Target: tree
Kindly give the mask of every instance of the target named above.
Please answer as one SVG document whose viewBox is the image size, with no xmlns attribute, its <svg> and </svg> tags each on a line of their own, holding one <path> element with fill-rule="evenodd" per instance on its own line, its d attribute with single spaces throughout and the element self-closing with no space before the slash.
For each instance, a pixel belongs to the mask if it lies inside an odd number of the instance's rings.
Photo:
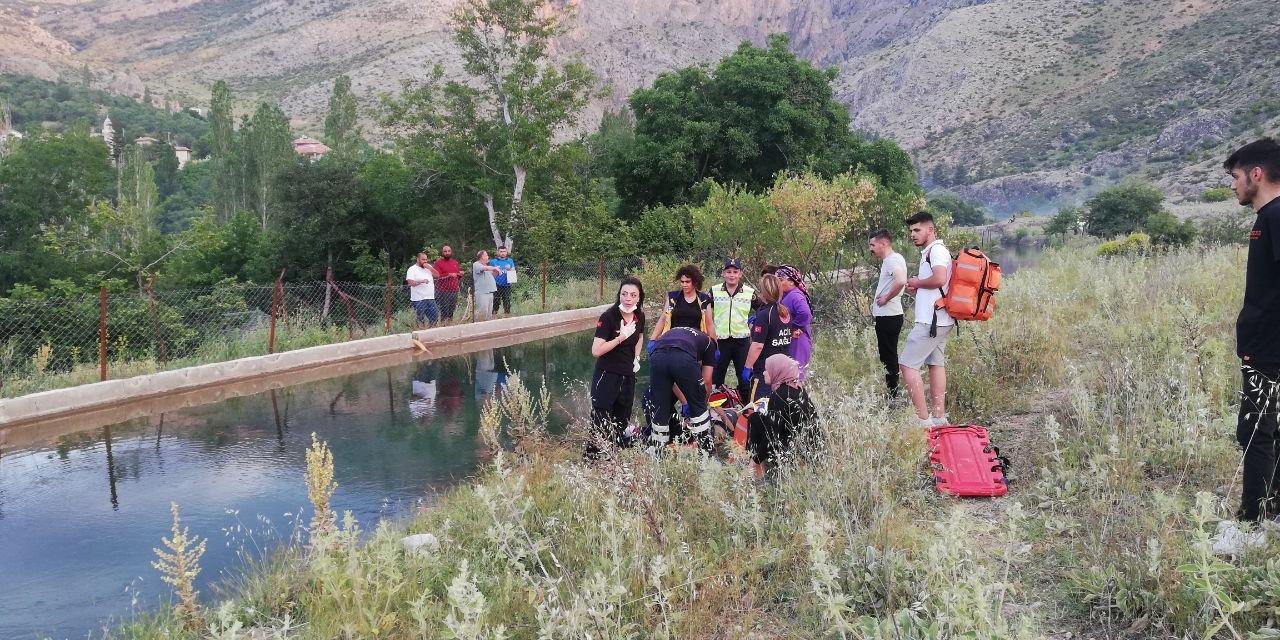
<svg viewBox="0 0 1280 640">
<path fill-rule="evenodd" d="M 626 224 L 612 216 L 598 183 L 556 177 L 545 189 L 531 195 L 526 211 L 527 229 L 524 255 L 536 260 L 544 259 L 552 263 L 574 262 L 601 256 L 612 257 L 633 251 Z"/>
<path fill-rule="evenodd" d="M 1197 228 L 1191 220 L 1181 221 L 1169 211 L 1163 209 L 1147 218 L 1142 228 L 1151 238 L 1153 244 L 1164 246 L 1185 246 L 1194 241 L 1197 235 Z"/>
<path fill-rule="evenodd" d="M 279 175 L 294 159 L 289 123 L 287 118 L 278 106 L 264 102 L 259 104 L 248 127 L 242 129 L 243 150 L 246 157 L 252 186 L 252 200 L 263 230 L 267 229 Z"/>
<path fill-rule="evenodd" d="M 59 135 L 47 133 L 23 140 L 6 156 L 0 159 L 0 291 L 6 291 L 17 283 L 42 284 L 50 279 L 69 275 L 69 265 L 61 255 L 45 250 L 41 229 L 53 225 L 71 225 L 83 222 L 88 205 L 108 193 L 114 181 L 106 144 L 90 135 L 86 124 Z"/>
<path fill-rule="evenodd" d="M 794 55 L 784 34 L 772 34 L 763 49 L 746 42 L 712 69 L 700 65 L 660 74 L 651 87 L 636 90 L 628 100 L 635 117 L 635 144 L 619 157 L 615 171 L 619 190 L 628 204 L 638 207 L 686 201 L 691 187 L 708 177 L 722 184 L 737 184 L 757 193 L 771 185 L 778 171 L 811 168 L 828 177 L 848 169 L 848 156 L 858 140 L 850 130 L 848 110 L 835 99 L 831 86 L 835 69 L 820 70 Z"/>
<path fill-rule="evenodd" d="M 173 194 L 178 189 L 177 178 L 179 167 L 174 147 L 166 142 L 161 142 L 152 147 L 154 155 L 155 182 L 162 200 Z"/>
<path fill-rule="evenodd" d="M 1152 185 L 1140 182 L 1127 182 L 1098 193 L 1087 202 L 1085 218 L 1087 231 L 1091 236 L 1110 237 L 1129 234 L 1141 229 L 1148 218 L 1160 211 L 1163 197 L 1160 191 Z"/>
<path fill-rule="evenodd" d="M 1084 212 L 1078 207 L 1069 207 L 1062 207 L 1052 218 L 1045 228 L 1045 234 L 1051 236 L 1055 235 L 1064 236 L 1071 233 L 1077 233 L 1084 218 Z"/>
<path fill-rule="evenodd" d="M 421 166 L 428 176 L 442 176 L 470 190 L 483 205 L 494 243 L 512 245 L 513 229 L 521 225 L 521 209 L 530 172 L 538 172 L 553 146 L 554 135 L 572 126 L 589 98 L 595 75 L 578 60 L 558 66 L 545 61 L 549 40 L 565 31 L 551 0 L 464 0 L 454 12 L 451 22 L 452 35 L 461 50 L 467 78 L 442 83 L 443 71 L 437 66 L 430 79 L 418 86 L 408 82 L 399 100 L 386 99 L 384 124 L 394 132 L 410 161 Z"/>
<path fill-rule="evenodd" d="M 337 157 L 327 157 L 315 162 L 299 158 L 278 176 L 280 223 L 272 232 L 274 254 L 279 264 L 271 265 L 272 270 L 285 266 L 296 278 L 318 280 L 324 277 L 326 269 L 341 264 L 354 238 L 362 237 L 365 231 L 361 211 L 360 192 L 357 180 L 358 168 L 353 162 Z"/>
<path fill-rule="evenodd" d="M 354 149 L 356 140 L 360 137 L 357 125 L 357 116 L 358 102 L 351 89 L 351 78 L 344 74 L 337 78 L 329 101 L 328 110 L 324 128 L 324 140 L 338 155 L 349 155 Z"/>
<path fill-rule="evenodd" d="M 220 220 L 228 221 L 241 202 L 238 190 L 239 183 L 237 149 L 234 114 L 230 91 L 225 81 L 219 80 L 213 86 L 209 113 L 212 159 L 215 169 L 215 184 L 216 194 L 214 202 L 215 209 Z"/>
<path fill-rule="evenodd" d="M 952 192 L 940 192 L 929 197 L 927 207 L 935 214 L 945 214 L 951 217 L 953 226 L 976 226 L 988 223 L 988 217 L 985 210 L 978 204 L 964 199 Z"/>
</svg>

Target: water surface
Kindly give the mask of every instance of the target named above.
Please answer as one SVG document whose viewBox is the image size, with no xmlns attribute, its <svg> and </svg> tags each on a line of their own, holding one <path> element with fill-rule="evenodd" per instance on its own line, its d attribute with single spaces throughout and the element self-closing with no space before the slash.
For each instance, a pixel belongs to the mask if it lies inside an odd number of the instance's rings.
<svg viewBox="0 0 1280 640">
<path fill-rule="evenodd" d="M 478 436 L 480 403 L 506 382 L 509 368 L 535 386 L 545 381 L 553 399 L 552 428 L 561 428 L 584 411 L 585 385 L 594 364 L 589 352 L 590 334 L 582 334 L 358 373 L 136 419 L 0 452 L 0 638 L 83 638 L 130 616 L 132 610 L 154 610 L 169 591 L 150 564 L 161 537 L 170 535 L 170 501 L 180 504 L 184 526 L 209 540 L 199 588 L 208 602 L 212 585 L 243 568 L 242 554 L 268 550 L 293 535 L 310 516 L 304 480 L 304 453 L 314 432 L 333 449 L 338 488 L 332 500 L 335 511 L 350 510 L 366 529 L 384 517 L 399 517 L 432 500 L 432 496 L 474 473 L 484 454 Z"/>
</svg>

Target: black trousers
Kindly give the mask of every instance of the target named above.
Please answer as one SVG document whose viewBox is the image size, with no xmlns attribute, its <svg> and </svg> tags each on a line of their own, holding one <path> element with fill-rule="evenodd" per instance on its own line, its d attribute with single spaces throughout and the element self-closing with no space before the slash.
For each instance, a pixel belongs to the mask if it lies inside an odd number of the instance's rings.
<svg viewBox="0 0 1280 640">
<path fill-rule="evenodd" d="M 874 325 L 876 334 L 879 357 L 885 368 L 885 379 L 887 387 L 891 395 L 896 395 L 899 381 L 898 345 L 904 319 L 904 315 L 896 315 L 892 316 L 874 316 Z"/>
<path fill-rule="evenodd" d="M 606 442 L 621 446 L 626 444 L 624 433 L 633 410 L 636 380 L 635 375 L 622 375 L 597 368 L 594 373 L 591 388 L 591 418 L 593 430 L 593 442 L 588 444 L 588 452 L 593 451 L 597 442 Z"/>
<path fill-rule="evenodd" d="M 730 386 L 736 388 L 740 386 L 738 381 L 741 377 L 745 364 L 750 345 L 750 338 L 718 338 L 719 359 L 713 371 L 713 385 L 725 385 L 729 365 L 733 363 L 736 379 Z"/>
<path fill-rule="evenodd" d="M 1241 507 L 1236 517 L 1241 520 L 1259 520 L 1276 513 L 1278 507 L 1277 466 L 1280 444 L 1277 439 L 1277 409 L 1280 404 L 1280 367 L 1242 365 L 1242 383 L 1241 404 L 1238 416 L 1237 439 L 1244 451 L 1243 458 Z"/>
<path fill-rule="evenodd" d="M 458 298 L 458 291 L 443 292 L 439 290 L 436 295 L 436 299 L 439 307 L 440 317 L 442 321 L 449 321 L 453 320 Z"/>
<path fill-rule="evenodd" d="M 649 413 L 652 417 L 653 441 L 664 444 L 673 440 L 684 440 L 690 435 L 702 438 L 710 435 L 710 419 L 706 389 L 703 382 L 701 365 L 697 359 L 685 352 L 674 348 L 660 348 L 650 355 L 650 396 L 653 406 Z M 670 418 L 674 412 L 674 394 L 671 389 L 673 385 L 680 389 L 688 405 L 690 421 L 689 434 L 683 434 L 683 424 Z"/>
<path fill-rule="evenodd" d="M 496 291 L 493 296 L 492 314 L 496 315 L 499 311 L 500 304 L 503 308 L 503 313 L 511 314 L 511 285 L 498 285 Z"/>
</svg>

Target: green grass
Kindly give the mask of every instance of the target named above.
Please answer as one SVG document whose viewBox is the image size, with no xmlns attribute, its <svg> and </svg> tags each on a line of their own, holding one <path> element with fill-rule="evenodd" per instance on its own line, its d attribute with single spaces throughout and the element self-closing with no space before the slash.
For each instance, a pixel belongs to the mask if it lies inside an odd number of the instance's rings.
<svg viewBox="0 0 1280 640">
<path fill-rule="evenodd" d="M 581 423 L 563 438 L 534 429 L 511 451 L 493 456 L 484 473 L 411 520 L 362 535 L 351 525 L 248 573 L 218 602 L 208 602 L 213 630 L 186 631 L 166 615 L 140 621 L 119 636 L 242 637 L 250 626 L 292 637 L 625 638 L 1033 638 L 1050 636 L 1137 637 L 1250 637 L 1280 616 L 1280 548 L 1266 548 L 1229 563 L 1208 556 L 1208 534 L 1233 505 L 1236 473 L 1233 420 L 1237 375 L 1232 330 L 1241 295 L 1243 255 L 1237 248 L 1191 249 L 1148 256 L 1101 258 L 1088 246 L 1054 251 L 1007 281 L 992 321 L 966 324 L 948 347 L 951 416 L 993 425 L 994 438 L 1016 463 L 1009 498 L 957 501 L 937 496 L 925 464 L 923 438 L 905 410 L 886 407 L 870 329 L 863 318 L 821 330 L 810 391 L 821 411 L 823 436 L 801 461 L 761 485 L 750 481 L 745 467 L 684 455 L 655 460 L 635 450 L 595 467 L 580 463 Z M 432 531 L 442 542 L 436 553 L 407 557 L 397 546 L 400 535 Z M 510 419 L 488 414 L 488 429 Z"/>
</svg>

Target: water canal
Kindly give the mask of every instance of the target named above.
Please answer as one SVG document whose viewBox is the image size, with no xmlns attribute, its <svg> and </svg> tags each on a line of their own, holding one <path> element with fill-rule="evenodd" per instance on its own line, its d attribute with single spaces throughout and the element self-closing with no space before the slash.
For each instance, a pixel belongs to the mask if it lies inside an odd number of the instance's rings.
<svg viewBox="0 0 1280 640">
<path fill-rule="evenodd" d="M 180 504 L 184 525 L 209 541 L 199 590 L 208 599 L 213 586 L 243 569 L 246 555 L 259 555 L 291 537 L 310 514 L 304 481 L 304 454 L 313 431 L 333 448 L 338 486 L 332 505 L 339 512 L 350 510 L 367 530 L 381 518 L 395 518 L 431 501 L 434 494 L 473 475 L 480 460 L 479 406 L 506 381 L 508 370 L 518 372 L 534 387 L 545 381 L 553 399 L 552 428 L 562 428 L 575 416 L 585 414 L 586 382 L 593 366 L 589 332 L 352 374 L 93 428 L 0 450 L 0 638 L 80 638 L 98 634 L 138 611 L 154 610 L 170 591 L 150 564 L 161 537 L 169 535 L 171 500 Z"/>
</svg>

